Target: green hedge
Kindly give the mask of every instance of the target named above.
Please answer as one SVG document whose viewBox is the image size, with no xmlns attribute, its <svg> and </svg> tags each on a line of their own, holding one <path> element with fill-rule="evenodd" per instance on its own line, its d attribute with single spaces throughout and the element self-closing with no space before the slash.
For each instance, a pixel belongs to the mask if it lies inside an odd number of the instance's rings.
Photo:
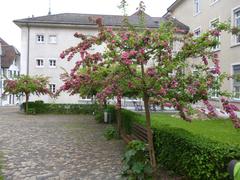
<svg viewBox="0 0 240 180">
<path fill-rule="evenodd" d="M 229 175 L 227 171 L 227 166 L 231 159 L 240 159 L 240 147 L 214 141 L 191 133 L 183 129 L 169 127 L 165 125 L 160 128 L 153 128 L 154 136 L 154 144 L 156 152 L 156 157 L 159 165 L 169 170 L 173 171 L 177 174 L 185 176 L 191 179 L 209 179 L 214 180 L 229 179 Z M 127 121 L 128 125 L 123 127 L 126 128 L 131 129 L 132 122 L 142 122 L 138 114 L 131 112 L 127 112 Z"/>
<path fill-rule="evenodd" d="M 93 114 L 93 112 L 98 111 L 99 108 L 98 105 L 92 104 L 94 105 L 83 104 L 85 105 L 79 104 L 57 104 L 43 103 L 43 101 L 36 101 L 34 102 L 29 102 L 29 106 L 28 104 L 29 109 L 27 113 L 32 114 L 50 114 L 48 113 L 57 114 Z M 23 103 L 23 109 L 25 109 L 25 103 Z"/>
<path fill-rule="evenodd" d="M 240 148 L 236 146 L 230 146 L 226 144 L 217 142 L 201 137 L 192 134 L 182 129 L 164 127 L 160 129 L 154 129 L 154 140 L 156 152 L 157 161 L 163 166 L 169 170 L 173 170 L 175 172 L 179 174 L 184 175 L 192 179 L 214 179 L 218 180 L 223 179 L 229 179 L 229 175 L 227 172 L 227 166 L 231 159 L 240 159 Z"/>
</svg>

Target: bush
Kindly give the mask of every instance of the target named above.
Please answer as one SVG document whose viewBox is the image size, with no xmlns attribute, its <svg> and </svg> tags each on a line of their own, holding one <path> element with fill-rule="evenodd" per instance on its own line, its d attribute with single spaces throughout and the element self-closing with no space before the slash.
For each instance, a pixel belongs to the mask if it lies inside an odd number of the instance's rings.
<svg viewBox="0 0 240 180">
<path fill-rule="evenodd" d="M 227 171 L 227 166 L 229 162 L 233 159 L 240 159 L 240 148 L 236 146 L 230 146 L 226 144 L 217 142 L 201 137 L 192 134 L 182 129 L 164 127 L 162 128 L 154 129 L 154 141 L 156 152 L 157 161 L 164 167 L 177 173 L 183 175 L 185 175 L 192 179 L 214 179 L 218 180 L 223 179 L 229 179 L 229 175 Z"/>
<path fill-rule="evenodd" d="M 224 143 L 219 142 L 197 135 L 191 133 L 183 129 L 179 128 L 170 127 L 167 125 L 162 124 L 161 126 L 153 126 L 154 144 L 156 152 L 156 156 L 158 164 L 169 170 L 171 170 L 178 174 L 185 176 L 191 179 L 229 179 L 229 175 L 227 171 L 227 166 L 229 162 L 233 159 L 240 159 L 240 147 L 236 145 L 231 145 Z M 127 133 L 131 134 L 131 126 L 133 122 L 138 123 L 144 124 L 144 117 L 136 113 L 123 110 L 122 117 L 123 115 L 123 123 L 125 123 L 123 127 Z"/>
<path fill-rule="evenodd" d="M 29 108 L 27 114 L 35 115 L 36 113 L 36 109 L 34 108 Z"/>
<path fill-rule="evenodd" d="M 113 126 L 110 126 L 106 128 L 104 132 L 104 137 L 108 140 L 114 139 L 118 139 L 119 138 L 118 134 L 116 130 Z"/>
<path fill-rule="evenodd" d="M 132 123 L 137 121 L 137 119 L 141 117 L 141 115 L 137 113 L 124 109 L 122 109 L 121 112 L 122 123 L 122 127 L 125 133 L 130 134 L 131 134 L 132 127 Z"/>
<path fill-rule="evenodd" d="M 123 177 L 127 177 L 129 179 L 136 180 L 143 180 L 150 179 L 151 177 L 152 171 L 149 159 L 148 152 L 146 146 L 142 141 L 141 141 L 136 140 L 132 141 L 128 144 L 127 149 L 124 155 L 123 160 L 123 164 L 122 175 Z"/>
<path fill-rule="evenodd" d="M 49 113 L 54 114 L 92 114 L 100 108 L 97 107 L 99 106 L 94 104 L 92 105 L 73 104 L 53 104 L 45 103 L 42 101 L 37 101 L 33 102 L 29 102 L 29 110 L 34 109 L 36 114 L 45 114 Z M 23 103 L 23 106 L 25 110 L 25 103 Z M 29 113 L 28 111 L 27 113 Z"/>
</svg>

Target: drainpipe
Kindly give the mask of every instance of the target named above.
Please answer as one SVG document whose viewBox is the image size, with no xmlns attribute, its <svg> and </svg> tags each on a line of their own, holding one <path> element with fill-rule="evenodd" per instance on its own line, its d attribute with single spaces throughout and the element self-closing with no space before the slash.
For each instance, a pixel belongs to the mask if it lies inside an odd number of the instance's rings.
<svg viewBox="0 0 240 180">
<path fill-rule="evenodd" d="M 28 34 L 27 37 L 28 35 L 27 40 L 27 75 L 29 75 L 29 61 L 30 51 L 29 53 L 30 45 L 30 28 L 28 22 L 27 24 L 27 30 Z"/>
<path fill-rule="evenodd" d="M 3 91 L 2 90 L 3 86 L 2 77 L 2 50 L 1 41 L 0 43 L 0 106 L 2 106 L 2 95 Z"/>
</svg>

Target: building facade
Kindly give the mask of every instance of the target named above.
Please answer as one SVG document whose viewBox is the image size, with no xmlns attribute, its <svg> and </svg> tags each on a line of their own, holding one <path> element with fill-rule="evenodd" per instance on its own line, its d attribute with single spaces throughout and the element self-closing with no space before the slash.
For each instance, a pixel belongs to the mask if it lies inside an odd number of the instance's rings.
<svg viewBox="0 0 240 180">
<path fill-rule="evenodd" d="M 13 46 L 10 45 L 0 38 L 0 68 L 1 66 L 0 73 L 0 106 L 13 105 L 19 104 L 20 102 L 20 98 L 15 95 L 3 95 L 4 89 L 4 81 L 7 79 L 13 79 L 18 76 L 19 76 L 20 72 L 20 54 L 18 50 Z"/>
<path fill-rule="evenodd" d="M 190 27 L 190 31 L 194 33 L 196 37 L 197 36 L 209 29 L 213 28 L 216 23 L 221 22 L 229 22 L 232 26 L 236 26 L 240 27 L 240 0 L 181 0 L 177 0 L 168 8 L 168 12 L 163 17 L 171 16 L 177 18 L 177 19 Z M 221 44 L 212 49 L 219 55 L 220 59 L 221 70 L 229 75 L 235 75 L 240 73 L 240 36 L 236 36 L 225 32 L 224 32 L 218 37 Z M 240 102 L 240 81 L 234 80 L 226 80 L 223 85 L 223 89 L 233 93 L 232 100 L 237 103 Z M 212 99 L 218 99 L 218 93 L 212 93 Z M 192 62 L 197 61 L 196 59 L 193 59 Z"/>
<path fill-rule="evenodd" d="M 14 23 L 20 27 L 22 32 L 21 63 L 21 74 L 40 75 L 48 76 L 50 79 L 49 87 L 53 93 L 63 84 L 59 77 L 64 72 L 63 68 L 68 72 L 70 72 L 79 56 L 77 54 L 69 63 L 65 60 L 60 60 L 59 55 L 64 50 L 79 43 L 79 39 L 73 37 L 76 31 L 88 35 L 95 35 L 98 33 L 96 23 L 90 20 L 98 17 L 102 18 L 105 26 L 115 29 L 121 28 L 124 17 L 115 15 L 103 15 L 81 14 L 66 13 L 66 14 L 47 15 L 47 16 L 29 18 L 27 19 L 15 20 Z M 47 96 L 36 97 L 31 95 L 30 100 L 42 99 L 44 102 L 57 103 L 78 103 L 83 101 L 81 97 L 77 96 L 70 96 L 64 92 L 56 99 L 52 99 Z M 148 28 L 158 28 L 161 22 L 165 21 L 166 19 L 158 17 L 151 17 L 145 13 L 146 24 Z M 139 14 L 144 12 L 137 11 L 137 12 L 128 17 L 131 24 L 137 26 L 139 25 Z M 181 29 L 187 29 L 186 26 L 174 19 L 174 23 Z M 103 51 L 105 47 L 97 47 L 91 50 L 94 51 Z"/>
</svg>

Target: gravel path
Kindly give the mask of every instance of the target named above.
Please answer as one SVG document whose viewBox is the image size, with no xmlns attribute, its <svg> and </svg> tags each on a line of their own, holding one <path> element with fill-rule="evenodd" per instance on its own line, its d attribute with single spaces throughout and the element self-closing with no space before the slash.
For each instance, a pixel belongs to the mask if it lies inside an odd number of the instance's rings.
<svg viewBox="0 0 240 180">
<path fill-rule="evenodd" d="M 125 144 L 120 140 L 106 141 L 102 134 L 106 126 L 102 124 L 98 124 L 94 121 L 92 116 L 78 115 L 25 115 L 17 112 L 17 108 L 0 108 L 0 152 L 4 157 L 4 164 L 3 173 L 6 180 L 65 180 L 109 180 L 120 179 L 121 158 Z"/>
</svg>

